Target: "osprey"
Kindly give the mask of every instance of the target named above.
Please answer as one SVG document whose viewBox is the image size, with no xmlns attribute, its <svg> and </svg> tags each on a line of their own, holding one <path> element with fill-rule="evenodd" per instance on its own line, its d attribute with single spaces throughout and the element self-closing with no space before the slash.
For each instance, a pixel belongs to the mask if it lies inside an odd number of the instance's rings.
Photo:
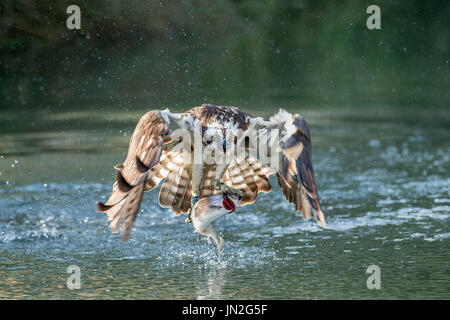
<svg viewBox="0 0 450 320">
<path fill-rule="evenodd" d="M 176 214 L 189 213 L 199 200 L 214 195 L 229 195 L 235 202 L 223 202 L 224 209 L 231 209 L 236 201 L 241 206 L 254 203 L 260 192 L 270 192 L 272 188 L 268 176 L 275 175 L 286 199 L 295 205 L 295 210 L 301 213 L 304 218 L 310 218 L 312 213 L 320 226 L 326 228 L 327 224 L 319 203 L 311 157 L 311 136 L 306 122 L 300 115 L 281 110 L 267 121 L 259 117 L 254 117 L 236 107 L 204 104 L 182 113 L 172 113 L 168 110 L 150 111 L 141 117 L 130 140 L 127 156 L 124 163 L 116 166 L 116 177 L 111 195 L 105 203 L 97 203 L 97 210 L 107 213 L 109 224 L 113 233 L 122 232 L 122 241 L 128 241 L 145 191 L 153 190 L 163 181 L 160 188 L 158 201 L 160 206 L 170 208 Z M 214 235 L 215 241 L 221 239 Z M 190 213 L 187 222 L 191 221 Z"/>
</svg>

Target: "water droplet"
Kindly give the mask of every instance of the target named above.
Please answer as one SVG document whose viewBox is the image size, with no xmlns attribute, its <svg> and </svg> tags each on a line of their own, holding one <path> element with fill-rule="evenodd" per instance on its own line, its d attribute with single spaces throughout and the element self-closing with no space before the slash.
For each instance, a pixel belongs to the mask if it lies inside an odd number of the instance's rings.
<svg viewBox="0 0 450 320">
<path fill-rule="evenodd" d="M 369 141 L 369 146 L 373 148 L 377 148 L 380 147 L 381 144 L 379 140 L 377 139 L 373 139 Z"/>
</svg>

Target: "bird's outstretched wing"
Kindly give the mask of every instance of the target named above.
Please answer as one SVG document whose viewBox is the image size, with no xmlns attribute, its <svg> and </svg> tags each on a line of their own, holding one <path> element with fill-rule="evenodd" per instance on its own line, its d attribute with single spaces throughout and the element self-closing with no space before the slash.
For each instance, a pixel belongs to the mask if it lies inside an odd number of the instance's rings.
<svg viewBox="0 0 450 320">
<path fill-rule="evenodd" d="M 297 114 L 293 115 L 281 109 L 276 115 L 270 118 L 270 121 L 263 121 L 259 118 L 254 119 L 254 129 L 264 128 L 268 131 L 258 131 L 258 139 L 270 140 L 269 136 L 276 128 L 280 134 L 277 145 L 268 148 L 269 153 L 280 153 L 279 160 L 276 165 L 270 164 L 271 167 L 277 171 L 276 175 L 280 186 L 286 199 L 295 205 L 296 211 L 301 212 L 304 218 L 310 218 L 312 211 L 316 220 L 320 226 L 326 228 L 327 224 L 319 203 L 319 199 L 316 186 L 312 161 L 312 151 L 311 138 L 309 128 L 303 117 Z"/>
<path fill-rule="evenodd" d="M 170 122 L 165 120 L 164 119 L 160 111 L 150 111 L 141 117 L 130 140 L 127 156 L 121 171 L 124 178 L 130 185 L 135 186 L 141 184 L 148 170 L 155 166 L 159 161 L 162 153 L 164 141 L 169 139 L 172 131 L 170 127 Z"/>
<path fill-rule="evenodd" d="M 128 241 L 133 225 L 138 213 L 143 193 L 148 187 L 146 182 L 160 161 L 165 145 L 170 144 L 170 140 L 173 130 L 181 127 L 188 128 L 192 122 L 192 116 L 187 114 L 174 114 L 167 111 L 150 111 L 141 117 L 130 140 L 129 147 L 126 159 L 124 163 L 116 166 L 116 178 L 110 198 L 105 203 L 97 202 L 97 207 L 98 211 L 107 213 L 109 224 L 113 233 L 121 232 L 123 242 Z M 157 174 L 159 178 L 158 182 L 167 177 L 167 171 L 162 170 L 158 170 Z"/>
</svg>

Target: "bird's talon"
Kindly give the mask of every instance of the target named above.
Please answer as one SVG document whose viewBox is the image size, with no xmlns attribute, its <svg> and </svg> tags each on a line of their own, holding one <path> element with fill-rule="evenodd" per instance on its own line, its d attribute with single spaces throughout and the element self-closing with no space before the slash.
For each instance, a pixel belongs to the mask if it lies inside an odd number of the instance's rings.
<svg viewBox="0 0 450 320">
<path fill-rule="evenodd" d="M 192 207 L 191 209 L 190 207 L 187 213 L 188 217 L 185 219 L 185 223 L 191 223 L 192 221 L 191 215 L 192 211 Z"/>
<path fill-rule="evenodd" d="M 197 196 L 192 196 L 191 199 L 191 207 L 192 207 L 199 201 L 200 197 L 196 195 Z"/>
<path fill-rule="evenodd" d="M 227 195 L 238 197 L 240 201 L 242 198 L 242 193 L 244 193 L 240 190 L 228 187 L 227 187 L 225 191 L 224 189 L 224 193 Z"/>
<path fill-rule="evenodd" d="M 215 180 L 213 180 L 212 183 L 213 188 L 216 190 L 221 190 L 223 185 L 222 183 L 218 182 Z"/>
</svg>

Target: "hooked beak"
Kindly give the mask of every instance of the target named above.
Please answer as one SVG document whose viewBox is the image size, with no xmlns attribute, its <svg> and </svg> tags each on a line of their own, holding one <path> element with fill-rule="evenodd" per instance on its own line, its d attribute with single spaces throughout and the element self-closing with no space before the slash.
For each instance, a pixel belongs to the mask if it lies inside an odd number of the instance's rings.
<svg viewBox="0 0 450 320">
<path fill-rule="evenodd" d="M 225 137 L 223 140 L 223 150 L 225 154 L 226 152 L 226 147 L 227 145 Z"/>
</svg>

